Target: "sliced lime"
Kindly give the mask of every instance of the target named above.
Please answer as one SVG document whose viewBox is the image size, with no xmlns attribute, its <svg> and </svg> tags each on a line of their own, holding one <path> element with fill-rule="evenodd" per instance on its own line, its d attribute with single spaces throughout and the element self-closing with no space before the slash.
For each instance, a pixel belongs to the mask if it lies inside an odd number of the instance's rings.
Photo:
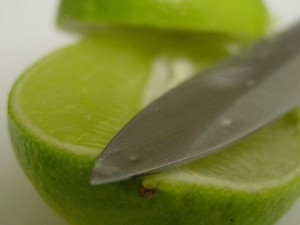
<svg viewBox="0 0 300 225">
<path fill-rule="evenodd" d="M 78 225 L 227 225 L 271 225 L 289 208 L 299 194 L 300 162 L 299 114 L 295 112 L 272 124 L 241 143 L 221 153 L 175 170 L 122 182 L 96 187 L 90 185 L 89 180 L 94 162 L 103 148 L 118 130 L 145 105 L 157 97 L 155 93 L 166 89 L 177 83 L 178 77 L 188 77 L 191 73 L 212 63 L 228 54 L 228 46 L 232 46 L 232 41 L 222 36 L 210 35 L 150 33 L 111 31 L 83 41 L 49 55 L 31 68 L 16 82 L 10 94 L 8 110 L 10 134 L 17 157 L 28 176 L 38 191 L 51 206 L 71 224 Z M 164 82 L 155 83 L 163 77 Z"/>
<path fill-rule="evenodd" d="M 268 14 L 263 2 L 260 0 L 229 0 L 225 1 L 221 0 L 121 0 L 87 0 L 83 1 L 73 0 L 61 0 L 58 22 L 61 25 L 70 28 L 75 28 L 86 29 L 89 27 L 100 27 L 104 25 L 109 25 L 135 27 L 144 27 L 183 30 L 201 31 L 205 31 L 230 34 L 237 35 L 251 39 L 260 37 L 264 34 L 265 29 L 269 22 Z"/>
</svg>

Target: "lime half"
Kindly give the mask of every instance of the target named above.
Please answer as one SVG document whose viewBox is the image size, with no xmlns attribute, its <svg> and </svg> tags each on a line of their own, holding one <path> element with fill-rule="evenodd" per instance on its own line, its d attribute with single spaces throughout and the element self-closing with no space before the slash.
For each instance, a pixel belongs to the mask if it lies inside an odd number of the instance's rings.
<svg viewBox="0 0 300 225">
<path fill-rule="evenodd" d="M 108 25 L 134 27 L 142 27 L 191 31 L 205 31 L 235 35 L 251 39 L 260 37 L 265 33 L 265 29 L 269 22 L 269 17 L 264 3 L 260 0 L 225 0 L 148 0 L 108 0 L 86 0 L 82 1 L 74 0 L 62 0 L 60 6 L 58 18 L 58 23 L 65 27 L 78 29 L 97 28 Z"/>
<path fill-rule="evenodd" d="M 223 36 L 204 34 L 175 34 L 156 32 L 131 32 L 113 30 L 105 32 L 53 53 L 42 60 L 24 73 L 14 86 L 10 94 L 8 108 L 10 133 L 16 155 L 25 172 L 43 198 L 63 217 L 72 225 L 234 225 L 271 225 L 292 205 L 300 191 L 300 160 L 299 113 L 293 112 L 238 144 L 218 154 L 183 167 L 154 175 L 132 179 L 127 181 L 95 187 L 90 186 L 89 180 L 94 162 L 104 147 L 118 130 L 142 108 L 166 90 L 176 85 L 196 71 L 228 55 L 233 46 L 237 47 L 236 43 Z"/>
</svg>

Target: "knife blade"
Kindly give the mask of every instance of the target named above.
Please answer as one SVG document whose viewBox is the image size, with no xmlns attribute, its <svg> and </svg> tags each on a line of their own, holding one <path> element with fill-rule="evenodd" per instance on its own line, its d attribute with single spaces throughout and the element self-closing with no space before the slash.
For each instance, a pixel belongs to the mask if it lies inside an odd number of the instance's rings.
<svg viewBox="0 0 300 225">
<path fill-rule="evenodd" d="M 140 112 L 127 124 L 119 132 L 106 147 L 95 164 L 91 178 L 91 185 L 98 185 L 128 179 L 134 176 L 155 172 L 189 163 L 217 152 L 230 145 L 234 144 L 272 121 L 288 112 L 300 104 L 300 23 L 286 31 L 257 43 L 244 52 L 223 61 L 201 73 L 194 76 L 177 87 L 169 91 Z"/>
</svg>

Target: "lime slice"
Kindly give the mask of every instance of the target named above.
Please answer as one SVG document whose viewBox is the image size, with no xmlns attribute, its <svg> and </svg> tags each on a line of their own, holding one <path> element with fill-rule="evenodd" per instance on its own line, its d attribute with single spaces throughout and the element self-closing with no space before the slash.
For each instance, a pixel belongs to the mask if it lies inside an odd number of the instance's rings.
<svg viewBox="0 0 300 225">
<path fill-rule="evenodd" d="M 299 193 L 299 168 L 300 162 L 299 113 L 294 112 L 272 124 L 241 143 L 220 153 L 187 166 L 158 174 L 93 188 L 89 183 L 92 168 L 96 159 L 103 148 L 117 131 L 144 106 L 157 97 L 157 92 L 162 93 L 188 77 L 192 73 L 228 55 L 228 47 L 232 48 L 236 43 L 222 36 L 193 34 L 148 33 L 119 31 L 114 30 L 87 39 L 49 55 L 31 68 L 15 83 L 9 98 L 9 128 L 16 155 L 26 173 L 42 197 L 63 217 L 72 225 L 154 225 L 197 225 L 201 224 L 218 225 L 271 225 L 292 205 Z"/>
<path fill-rule="evenodd" d="M 269 22 L 268 14 L 266 8 L 261 0 L 225 0 L 227 1 L 219 0 L 142 0 L 138 1 L 132 0 L 87 0 L 83 1 L 73 0 L 62 0 L 58 18 L 58 23 L 63 26 L 70 28 L 80 28 L 80 30 L 101 25 L 111 25 L 137 27 L 145 27 L 169 29 L 201 31 L 206 31 L 238 35 L 249 39 L 260 37 L 264 34 L 265 29 Z"/>
</svg>

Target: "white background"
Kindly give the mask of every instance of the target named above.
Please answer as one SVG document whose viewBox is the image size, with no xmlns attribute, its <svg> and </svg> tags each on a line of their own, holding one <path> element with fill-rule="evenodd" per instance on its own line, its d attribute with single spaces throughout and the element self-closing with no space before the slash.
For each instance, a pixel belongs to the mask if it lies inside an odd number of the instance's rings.
<svg viewBox="0 0 300 225">
<path fill-rule="evenodd" d="M 65 225 L 65 223 L 42 201 L 24 175 L 17 162 L 13 153 L 9 140 L 6 123 L 7 117 L 6 108 L 8 92 L 15 79 L 27 68 L 42 56 L 62 46 L 75 41 L 78 38 L 57 29 L 54 24 L 56 11 L 58 3 L 58 0 L 0 0 L 0 225 Z M 300 1 L 296 0 L 266 0 L 271 12 L 279 18 L 280 23 L 280 27 L 285 27 L 300 17 Z M 300 225 L 300 199 L 294 206 L 276 225 Z"/>
</svg>

